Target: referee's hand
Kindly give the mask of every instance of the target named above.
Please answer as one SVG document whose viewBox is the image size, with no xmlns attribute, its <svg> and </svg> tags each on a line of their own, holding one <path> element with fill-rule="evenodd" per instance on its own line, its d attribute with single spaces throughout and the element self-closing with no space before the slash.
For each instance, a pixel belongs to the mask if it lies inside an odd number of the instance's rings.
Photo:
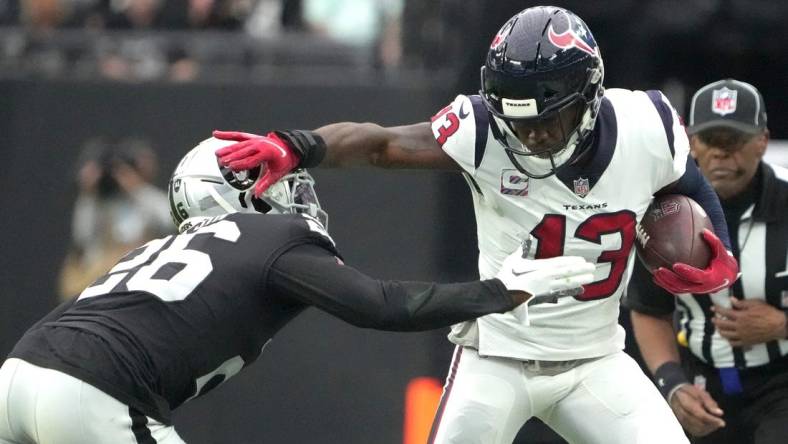
<svg viewBox="0 0 788 444">
<path fill-rule="evenodd" d="M 682 386 L 671 396 L 670 405 L 675 415 L 685 430 L 695 437 L 701 437 L 709 434 L 725 426 L 725 422 L 722 418 L 723 412 L 718 405 L 706 390 L 691 384 L 687 384 Z"/>
<path fill-rule="evenodd" d="M 747 299 L 741 300 L 731 296 L 731 307 L 727 308 L 719 305 L 713 305 L 711 309 L 715 315 L 711 320 L 720 335 L 728 340 L 732 346 L 745 347 L 768 342 L 774 340 L 784 339 L 786 335 L 786 314 L 781 310 L 759 299 Z"/>
</svg>

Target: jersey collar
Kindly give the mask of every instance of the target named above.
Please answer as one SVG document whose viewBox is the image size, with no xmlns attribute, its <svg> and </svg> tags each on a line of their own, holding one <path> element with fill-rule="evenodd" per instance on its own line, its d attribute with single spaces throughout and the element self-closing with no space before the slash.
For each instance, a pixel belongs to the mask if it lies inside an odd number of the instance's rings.
<svg viewBox="0 0 788 444">
<path fill-rule="evenodd" d="M 590 191 L 594 187 L 611 162 L 615 148 L 617 137 L 617 124 L 614 110 L 612 105 L 608 99 L 603 97 L 594 129 L 587 148 L 582 150 L 578 150 L 577 157 L 568 161 L 566 165 L 558 169 L 556 176 L 568 189 L 575 190 L 575 180 L 588 180 Z"/>
</svg>

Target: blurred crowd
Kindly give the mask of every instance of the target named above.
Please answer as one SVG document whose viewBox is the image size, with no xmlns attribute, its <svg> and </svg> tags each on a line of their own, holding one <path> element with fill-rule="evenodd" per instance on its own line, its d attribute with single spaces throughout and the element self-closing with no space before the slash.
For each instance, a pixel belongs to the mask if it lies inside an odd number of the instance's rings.
<svg viewBox="0 0 788 444">
<path fill-rule="evenodd" d="M 116 29 L 207 29 L 211 28 L 228 29 L 238 28 L 253 3 L 249 0 L 198 0 L 194 1 L 130 0 L 4 0 L 0 11 L 4 24 L 20 24 L 40 31 L 57 28 Z"/>
<path fill-rule="evenodd" d="M 332 61 L 339 64 L 389 68 L 399 65 L 402 56 L 401 21 L 405 0 L 71 0 L 0 0 L 0 69 L 5 74 L 51 77 L 103 78 L 132 81 L 158 80 L 189 81 L 201 77 L 201 68 L 214 64 L 247 67 L 278 52 L 265 50 L 269 46 L 282 46 L 294 53 L 304 52 L 302 60 Z"/>
<path fill-rule="evenodd" d="M 170 216 L 166 192 L 155 185 L 159 167 L 157 153 L 146 139 L 132 137 L 114 140 L 98 136 L 85 142 L 77 162 L 75 175 L 78 191 L 72 212 L 72 230 L 69 248 L 59 274 L 58 285 L 59 296 L 64 300 L 78 294 L 96 279 L 104 274 L 126 253 L 148 241 L 175 232 Z"/>
<path fill-rule="evenodd" d="M 424 70 L 432 79 L 438 70 L 452 75 L 463 92 L 472 92 L 478 88 L 478 68 L 491 37 L 513 11 L 544 2 L 503 0 L 161 0 L 0 0 L 0 78 L 102 78 L 125 81 L 259 80 L 268 78 L 277 81 L 308 72 L 324 83 L 333 67 L 336 79 L 347 79 L 347 69 L 374 73 L 384 71 Z M 604 2 L 557 0 L 550 3 L 569 8 L 586 20 L 598 39 L 605 59 L 607 84 L 630 88 L 661 87 L 672 99 L 687 91 L 671 92 L 671 77 L 690 90 L 708 81 L 706 73 L 712 71 L 769 85 L 767 61 L 787 52 L 782 42 L 788 40 L 788 30 L 781 21 L 788 15 L 788 3 L 769 0 L 612 0 Z M 278 67 L 296 67 L 285 74 Z"/>
</svg>

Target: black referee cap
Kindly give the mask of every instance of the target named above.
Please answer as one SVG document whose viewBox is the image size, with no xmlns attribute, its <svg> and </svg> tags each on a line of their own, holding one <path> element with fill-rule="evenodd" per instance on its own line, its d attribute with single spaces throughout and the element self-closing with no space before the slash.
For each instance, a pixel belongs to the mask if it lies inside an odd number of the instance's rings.
<svg viewBox="0 0 788 444">
<path fill-rule="evenodd" d="M 766 128 L 767 120 L 764 100 L 759 91 L 752 84 L 732 79 L 725 79 L 707 85 L 699 89 L 692 97 L 687 133 L 694 134 L 710 128 L 721 127 L 726 127 L 750 134 L 757 134 Z"/>
</svg>

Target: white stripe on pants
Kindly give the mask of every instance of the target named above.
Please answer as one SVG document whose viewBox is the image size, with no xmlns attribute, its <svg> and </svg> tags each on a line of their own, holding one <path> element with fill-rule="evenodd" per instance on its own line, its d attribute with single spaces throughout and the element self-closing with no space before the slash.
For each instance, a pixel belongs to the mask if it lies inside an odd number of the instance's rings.
<svg viewBox="0 0 788 444">
<path fill-rule="evenodd" d="M 59 371 L 36 366 L 22 360 L 12 358 L 5 361 L 0 371 L 0 444 L 95 444 L 102 443 L 125 444 L 137 444 L 138 440 L 133 433 L 129 407 L 87 383 Z M 168 426 L 148 417 L 146 427 L 156 444 L 184 444 L 172 426 Z"/>
</svg>

